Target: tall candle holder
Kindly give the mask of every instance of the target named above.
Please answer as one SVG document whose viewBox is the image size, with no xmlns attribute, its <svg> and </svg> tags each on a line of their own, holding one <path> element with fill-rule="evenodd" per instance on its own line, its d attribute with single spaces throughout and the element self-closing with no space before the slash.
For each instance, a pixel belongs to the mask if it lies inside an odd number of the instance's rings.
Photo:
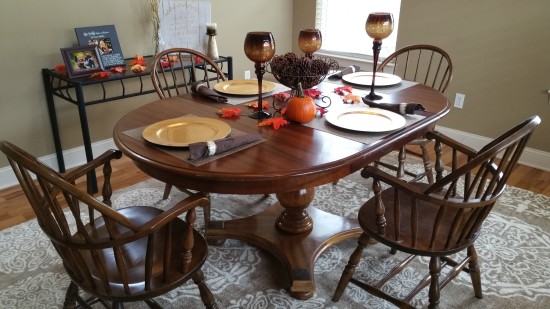
<svg viewBox="0 0 550 309">
<path fill-rule="evenodd" d="M 251 61 L 255 62 L 255 71 L 258 81 L 258 110 L 250 115 L 248 116 L 255 119 L 269 118 L 272 115 L 263 110 L 263 100 L 262 93 L 263 95 L 262 79 L 265 72 L 265 63 L 272 59 L 275 53 L 275 41 L 271 32 L 249 32 L 246 36 L 244 44 L 244 51 L 246 55 Z"/>
<path fill-rule="evenodd" d="M 207 33 L 205 33 L 209 36 L 208 41 L 208 46 L 206 55 L 211 59 L 215 60 L 219 59 L 217 44 L 215 36 L 217 35 L 217 24 L 215 23 L 210 23 L 212 24 L 207 24 Z"/>
<path fill-rule="evenodd" d="M 374 90 L 375 82 L 375 76 L 377 69 L 377 64 L 380 51 L 381 50 L 382 40 L 388 37 L 392 33 L 394 24 L 393 19 L 393 15 L 390 13 L 377 12 L 369 14 L 367 19 L 365 28 L 367 33 L 369 37 L 373 38 L 373 67 L 371 89 L 369 94 L 364 98 L 372 101 L 376 100 L 380 100 L 382 96 L 375 94 Z"/>
</svg>

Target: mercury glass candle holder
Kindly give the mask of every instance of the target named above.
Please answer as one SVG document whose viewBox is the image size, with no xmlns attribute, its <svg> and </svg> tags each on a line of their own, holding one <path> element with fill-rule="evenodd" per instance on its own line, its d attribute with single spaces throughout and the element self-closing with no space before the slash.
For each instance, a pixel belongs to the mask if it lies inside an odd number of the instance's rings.
<svg viewBox="0 0 550 309">
<path fill-rule="evenodd" d="M 298 40 L 298 44 L 301 51 L 304 52 L 306 57 L 312 58 L 314 52 L 318 51 L 321 47 L 322 43 L 322 36 L 320 30 L 316 29 L 301 29 L 299 35 Z"/>
<path fill-rule="evenodd" d="M 366 23 L 365 28 L 368 35 L 370 37 L 373 39 L 373 67 L 371 89 L 369 94 L 365 98 L 369 100 L 378 100 L 382 98 L 382 96 L 375 94 L 374 90 L 375 84 L 375 77 L 377 69 L 377 64 L 380 51 L 381 50 L 382 40 L 388 37 L 392 33 L 394 25 L 394 21 L 392 13 L 377 12 L 369 14 Z"/>
<path fill-rule="evenodd" d="M 244 44 L 244 52 L 249 59 L 255 63 L 255 71 L 258 81 L 258 110 L 248 116 L 255 119 L 268 118 L 272 116 L 267 112 L 263 110 L 263 100 L 262 95 L 263 91 L 262 84 L 262 79 L 265 72 L 265 64 L 272 59 L 275 53 L 275 41 L 271 32 L 249 32 L 246 36 Z"/>
</svg>

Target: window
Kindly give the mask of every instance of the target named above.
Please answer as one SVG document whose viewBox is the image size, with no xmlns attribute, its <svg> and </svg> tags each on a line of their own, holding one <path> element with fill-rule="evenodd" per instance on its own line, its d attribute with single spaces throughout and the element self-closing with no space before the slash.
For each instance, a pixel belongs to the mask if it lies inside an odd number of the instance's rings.
<svg viewBox="0 0 550 309">
<path fill-rule="evenodd" d="M 381 1 L 369 0 L 317 0 L 316 9 L 316 28 L 320 30 L 323 38 L 321 53 L 325 53 L 356 58 L 371 58 L 367 56 L 372 56 L 372 39 L 366 34 L 365 27 L 365 23 L 369 12 L 392 12 L 394 19 L 394 29 L 391 35 L 382 41 L 382 48 L 380 53 L 380 57 L 385 57 L 395 51 L 399 20 L 400 4 L 401 0 L 385 0 Z"/>
</svg>

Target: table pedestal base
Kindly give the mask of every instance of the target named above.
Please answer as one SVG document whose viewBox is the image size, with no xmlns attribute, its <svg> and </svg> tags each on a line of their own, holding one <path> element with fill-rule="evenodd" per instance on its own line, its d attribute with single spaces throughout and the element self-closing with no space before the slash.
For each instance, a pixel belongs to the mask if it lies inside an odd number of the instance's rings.
<svg viewBox="0 0 550 309">
<path fill-rule="evenodd" d="M 314 271 L 315 261 L 322 252 L 331 246 L 349 238 L 358 237 L 362 231 L 355 219 L 350 219 L 331 214 L 312 207 L 305 208 L 313 223 L 312 229 L 303 233 L 293 234 L 282 231 L 277 227 L 277 220 L 285 208 L 277 203 L 262 212 L 252 216 L 226 221 L 212 221 L 206 231 L 207 236 L 218 237 L 223 237 L 242 240 L 264 249 L 274 255 L 283 265 L 286 269 L 290 280 L 289 291 L 292 297 L 303 300 L 311 298 L 315 292 Z"/>
</svg>

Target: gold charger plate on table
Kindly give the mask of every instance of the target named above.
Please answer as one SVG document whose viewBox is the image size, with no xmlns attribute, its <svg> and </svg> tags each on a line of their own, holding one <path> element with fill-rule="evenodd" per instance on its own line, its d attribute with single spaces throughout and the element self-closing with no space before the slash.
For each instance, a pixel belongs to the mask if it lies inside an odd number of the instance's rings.
<svg viewBox="0 0 550 309">
<path fill-rule="evenodd" d="M 382 109 L 366 107 L 353 107 L 351 108 L 343 108 L 335 111 L 331 111 L 326 114 L 326 120 L 331 124 L 338 127 L 350 130 L 364 132 L 382 132 L 394 130 L 401 128 L 407 123 L 404 117 L 396 113 Z"/>
<path fill-rule="evenodd" d="M 142 135 L 145 140 L 158 145 L 176 147 L 185 147 L 192 143 L 209 141 L 227 137 L 231 131 L 231 127 L 224 122 L 216 119 L 199 117 L 180 117 L 166 120 L 155 123 L 148 126 L 144 129 Z"/>
<path fill-rule="evenodd" d="M 220 93 L 236 95 L 258 95 L 258 80 L 229 80 L 214 85 L 214 89 Z M 275 90 L 276 84 L 272 82 L 266 81 L 262 81 L 262 93 L 266 93 Z"/>
<path fill-rule="evenodd" d="M 354 72 L 356 73 L 347 74 L 342 77 L 343 80 L 349 83 L 358 85 L 367 86 L 371 86 L 372 82 L 372 72 Z M 398 84 L 402 81 L 401 77 L 391 74 L 379 72 L 376 72 L 375 81 L 375 86 L 389 86 Z"/>
</svg>

